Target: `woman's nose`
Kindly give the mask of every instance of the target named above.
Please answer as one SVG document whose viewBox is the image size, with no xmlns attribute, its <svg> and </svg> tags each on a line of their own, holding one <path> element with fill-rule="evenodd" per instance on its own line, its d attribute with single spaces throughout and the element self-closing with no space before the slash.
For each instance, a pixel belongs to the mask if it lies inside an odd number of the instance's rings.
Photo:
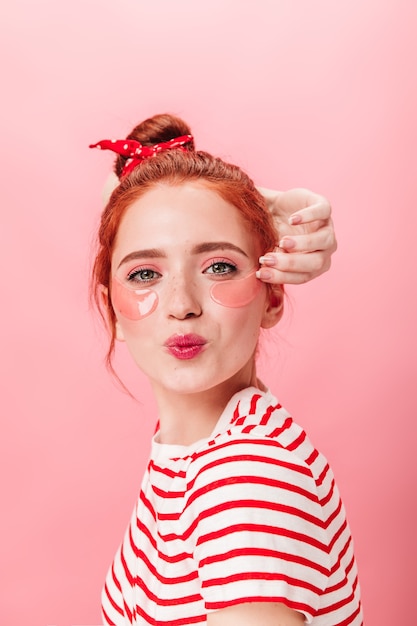
<svg viewBox="0 0 417 626">
<path fill-rule="evenodd" d="M 166 304 L 168 316 L 178 319 L 183 319 L 200 316 L 202 312 L 202 307 L 197 287 L 192 280 L 188 280 L 185 276 L 170 278 L 170 284 L 167 296 Z"/>
</svg>

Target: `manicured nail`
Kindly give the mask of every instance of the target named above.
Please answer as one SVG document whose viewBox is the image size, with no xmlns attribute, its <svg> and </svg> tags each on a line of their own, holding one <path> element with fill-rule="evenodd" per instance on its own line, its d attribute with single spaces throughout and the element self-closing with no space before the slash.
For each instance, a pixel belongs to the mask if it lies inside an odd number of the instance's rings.
<svg viewBox="0 0 417 626">
<path fill-rule="evenodd" d="M 270 267 L 274 266 L 276 261 L 274 256 L 261 256 L 259 259 L 259 263 L 263 265 L 270 266 Z"/>
<path fill-rule="evenodd" d="M 268 280 L 272 279 L 273 275 L 272 272 L 267 269 L 263 268 L 259 269 L 261 270 L 257 270 L 255 274 L 258 279 L 267 280 Z"/>
<path fill-rule="evenodd" d="M 302 222 L 302 218 L 300 215 L 294 214 L 289 217 L 288 221 L 290 225 L 294 225 L 301 224 Z"/>
<path fill-rule="evenodd" d="M 279 246 L 281 249 L 290 250 L 296 247 L 296 242 L 292 239 L 288 238 L 284 238 L 279 242 Z"/>
</svg>

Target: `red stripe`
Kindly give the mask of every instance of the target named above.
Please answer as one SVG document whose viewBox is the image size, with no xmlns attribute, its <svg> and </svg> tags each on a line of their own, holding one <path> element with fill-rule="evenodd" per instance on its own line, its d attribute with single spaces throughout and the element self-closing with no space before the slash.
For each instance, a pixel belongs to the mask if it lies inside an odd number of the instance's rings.
<svg viewBox="0 0 417 626">
<path fill-rule="evenodd" d="M 339 622 L 334 626 L 348 626 L 353 623 L 355 619 L 359 614 L 361 610 L 361 605 L 359 602 L 359 605 L 357 609 L 347 618 L 342 621 L 343 622 Z M 363 621 L 361 621 L 361 626 L 363 626 Z"/>
<path fill-rule="evenodd" d="M 188 459 L 192 459 L 195 455 L 196 454 L 192 454 L 190 455 L 186 455 L 182 457 L 173 457 L 169 459 L 174 462 L 183 461 L 187 461 Z"/>
<path fill-rule="evenodd" d="M 112 572 L 112 578 L 115 584 L 115 585 L 120 592 L 122 592 L 122 588 L 120 583 L 117 578 L 114 567 L 114 562 L 113 562 L 111 570 Z"/>
<path fill-rule="evenodd" d="M 344 557 L 348 551 L 351 545 L 352 541 L 352 537 L 349 535 L 347 540 L 345 544 L 337 557 L 337 560 L 331 570 L 331 574 L 333 574 L 341 567 L 342 561 Z"/>
<path fill-rule="evenodd" d="M 203 472 L 209 469 L 216 468 L 226 463 L 232 462 L 253 461 L 261 462 L 271 465 L 277 465 L 280 467 L 291 470 L 309 477 L 312 477 L 311 470 L 303 464 L 294 463 L 280 459 L 273 458 L 263 455 L 251 453 L 247 453 L 243 454 L 235 454 L 231 456 L 222 457 L 206 464 L 207 465 L 202 466 L 195 478 L 187 484 L 187 489 L 190 489 L 199 475 Z M 282 446 L 274 444 L 274 447 L 278 447 L 282 451 Z M 260 443 L 258 440 L 254 440 L 257 445 Z M 264 446 L 266 442 L 261 442 L 261 445 Z M 240 441 L 237 443 L 245 443 L 244 441 Z M 252 440 L 248 441 L 252 444 Z"/>
<path fill-rule="evenodd" d="M 184 471 L 180 471 L 176 472 L 168 468 L 163 467 L 159 467 L 161 466 L 155 464 L 152 460 L 149 465 L 150 469 L 151 469 L 156 472 L 158 472 L 170 478 L 185 478 L 186 476 L 186 472 Z"/>
<path fill-rule="evenodd" d="M 283 581 L 291 586 L 309 590 L 317 595 L 322 594 L 322 589 L 312 585 L 305 581 L 288 576 L 282 573 L 264 572 L 255 572 L 251 571 L 249 572 L 242 572 L 225 577 L 206 580 L 202 584 L 202 588 L 206 588 L 216 586 L 247 580 Z"/>
<path fill-rule="evenodd" d="M 204 542 L 235 532 L 239 532 L 245 530 L 249 530 L 253 532 L 266 532 L 275 535 L 282 535 L 294 538 L 317 547 L 327 553 L 329 549 L 325 545 L 301 533 L 293 532 L 287 529 L 271 526 L 247 523 L 243 523 L 224 528 L 204 536 L 200 536 L 197 541 L 197 545 Z M 211 509 L 208 509 L 197 516 L 186 530 L 181 535 L 176 533 L 169 533 L 164 535 L 160 532 L 160 536 L 163 541 L 174 541 L 178 540 L 185 541 L 190 537 L 202 519 L 213 516 L 217 512 L 222 509 L 218 506 L 216 506 Z M 223 507 L 230 508 L 230 506 L 227 502 Z"/>
<path fill-rule="evenodd" d="M 348 578 L 349 574 L 353 567 L 355 563 L 354 557 L 352 557 L 351 561 L 345 569 L 341 565 L 341 559 L 338 560 L 337 567 L 333 567 L 330 574 L 332 576 L 337 570 L 341 569 L 344 576 L 339 582 L 326 588 L 325 594 L 331 594 L 345 587 L 348 583 Z"/>
<path fill-rule="evenodd" d="M 152 592 L 141 578 L 136 576 L 134 579 L 134 586 L 142 590 L 148 599 L 156 605 L 159 606 L 164 606 L 166 607 L 171 606 L 191 604 L 196 602 L 200 602 L 201 598 L 200 594 L 196 593 L 185 596 L 176 596 L 172 598 L 165 598 L 159 597 Z"/>
<path fill-rule="evenodd" d="M 157 550 L 157 544 L 155 539 L 152 535 L 149 530 L 139 518 L 136 518 L 136 526 L 139 532 L 146 537 L 154 549 L 155 550 Z M 134 545 L 133 540 L 133 530 L 131 526 L 129 526 L 129 531 L 130 543 Z"/>
<path fill-rule="evenodd" d="M 232 501 L 226 501 L 212 507 L 200 513 L 197 517 L 197 521 L 200 522 L 204 519 L 210 518 L 223 512 L 231 510 L 235 511 L 242 508 L 248 508 L 262 510 L 266 510 L 284 513 L 304 520 L 314 525 L 319 528 L 323 529 L 324 525 L 322 519 L 314 516 L 304 509 L 299 509 L 292 506 L 264 500 L 242 499 Z M 180 514 L 166 514 L 163 519 L 172 521 L 180 517 Z M 191 524 L 194 526 L 194 522 Z"/>
<path fill-rule="evenodd" d="M 126 603 L 125 598 L 124 600 L 124 606 L 125 614 L 131 624 L 133 621 L 133 617 L 135 616 L 134 611 L 132 613 Z"/>
<path fill-rule="evenodd" d="M 198 572 L 195 570 L 190 571 L 189 573 L 182 576 L 162 576 L 141 550 L 137 555 L 138 559 L 141 559 L 151 574 L 160 582 L 169 585 L 179 584 L 189 582 L 198 578 Z"/>
<path fill-rule="evenodd" d="M 309 465 L 312 465 L 319 455 L 319 453 L 317 449 L 314 449 L 310 456 L 306 459 L 306 463 Z"/>
<path fill-rule="evenodd" d="M 354 566 L 355 564 L 355 559 L 353 553 L 352 556 L 351 560 L 347 566 L 346 567 L 346 575 L 350 575 L 349 574 Z M 347 545 L 350 545 L 351 541 L 350 538 L 349 541 L 348 540 Z"/>
<path fill-rule="evenodd" d="M 283 434 L 284 432 L 285 431 L 289 429 L 293 423 L 293 421 L 291 417 L 287 417 L 282 426 L 278 427 L 277 427 L 268 435 L 266 435 L 270 438 L 276 438 Z"/>
<path fill-rule="evenodd" d="M 327 473 L 330 469 L 330 467 L 328 463 L 327 463 L 319 476 L 316 481 L 317 486 L 321 486 L 327 474 Z"/>
<path fill-rule="evenodd" d="M 328 552 L 328 547 L 319 541 L 304 534 L 284 528 L 259 524 L 242 523 L 229 526 L 199 537 L 196 545 L 200 545 L 207 542 L 227 536 L 236 532 L 242 532 L 246 531 L 288 537 L 312 546 L 327 554 Z"/>
<path fill-rule="evenodd" d="M 185 490 L 179 491 L 177 492 L 169 490 L 164 490 L 155 486 L 156 485 L 152 485 L 152 491 L 159 497 L 166 499 L 179 499 L 183 498 L 183 497 L 186 492 Z"/>
<path fill-rule="evenodd" d="M 150 541 L 154 550 L 158 555 L 158 557 L 166 562 L 172 563 L 176 563 L 181 561 L 185 559 L 192 558 L 192 553 L 182 552 L 175 555 L 167 555 L 163 553 L 158 549 L 157 544 L 155 540 L 151 535 L 148 529 L 137 519 L 137 525 L 138 529 L 142 531 Z M 136 545 L 133 536 L 131 527 L 129 533 L 130 543 L 133 550 L 135 554 L 141 551 Z"/>
<path fill-rule="evenodd" d="M 335 482 L 334 477 L 331 482 L 329 490 L 327 494 L 320 501 L 321 506 L 324 507 L 332 498 L 334 494 L 335 486 Z"/>
<path fill-rule="evenodd" d="M 232 420 L 231 421 L 232 425 L 239 417 L 239 411 L 240 401 L 239 401 L 234 411 Z"/>
<path fill-rule="evenodd" d="M 156 514 L 154 509 L 150 501 L 147 499 L 143 490 L 140 491 L 140 497 L 139 495 L 140 500 L 151 515 L 156 522 Z"/>
<path fill-rule="evenodd" d="M 126 560 L 122 551 L 121 558 L 122 564 L 125 571 L 126 577 L 131 588 L 136 587 L 142 590 L 149 600 L 159 605 L 166 606 L 170 606 L 178 604 L 184 604 L 198 601 L 201 599 L 198 593 L 187 596 L 181 597 L 176 596 L 174 599 L 165 599 L 159 598 L 148 588 L 143 579 L 136 575 L 134 577 L 128 568 Z M 174 584 L 176 584 L 175 579 L 172 579 Z"/>
<path fill-rule="evenodd" d="M 338 539 L 343 533 L 347 528 L 347 523 L 346 519 L 345 519 L 342 524 L 338 531 L 336 532 L 331 541 L 329 547 L 330 551 L 332 551 L 334 546 L 334 545 Z"/>
<path fill-rule="evenodd" d="M 291 470 L 309 477 L 312 477 L 311 469 L 302 463 L 294 463 L 280 459 L 272 458 L 268 456 L 252 453 L 237 454 L 237 453 L 231 456 L 221 457 L 207 463 L 201 467 L 195 477 L 186 485 L 186 490 L 190 490 L 199 476 L 205 471 L 213 468 L 217 468 L 224 464 L 232 462 L 255 461 L 277 466 Z M 273 448 L 284 449 L 281 445 L 274 441 L 267 440 L 249 439 L 244 440 L 235 440 L 231 442 L 227 442 L 216 447 L 216 452 L 230 446 L 243 445 L 259 445 L 263 447 L 272 445 Z"/>
<path fill-rule="evenodd" d="M 251 434 L 253 430 L 254 430 L 257 428 L 257 424 L 250 424 L 241 429 L 242 434 Z"/>
<path fill-rule="evenodd" d="M 338 591 L 348 585 L 348 577 L 346 574 L 338 583 L 333 585 L 326 588 L 325 593 L 326 595 L 331 594 L 337 591 Z"/>
<path fill-rule="evenodd" d="M 263 501 L 248 499 L 242 499 L 232 502 L 226 502 L 208 509 L 199 516 L 199 520 L 216 515 L 226 510 L 233 509 L 233 511 L 239 508 L 261 509 L 284 513 L 296 517 L 298 517 L 320 528 L 323 528 L 323 523 L 321 519 L 311 514 L 303 509 L 299 509 L 291 506 L 274 502 Z"/>
<path fill-rule="evenodd" d="M 296 450 L 306 440 L 306 434 L 303 430 L 300 434 L 292 443 L 285 446 L 287 450 L 292 451 Z"/>
<path fill-rule="evenodd" d="M 333 521 L 338 517 L 340 513 L 342 508 L 342 503 L 340 499 L 337 507 L 328 518 L 325 522 L 324 525 L 327 529 L 331 522 Z"/>
<path fill-rule="evenodd" d="M 108 599 L 113 607 L 117 612 L 123 616 L 124 615 L 124 611 L 123 610 L 114 600 L 110 594 L 107 584 L 105 584 L 104 589 Z"/>
<path fill-rule="evenodd" d="M 261 485 L 271 487 L 292 493 L 297 493 L 311 502 L 318 504 L 317 493 L 312 493 L 296 485 L 289 484 L 285 482 L 269 478 L 257 476 L 240 476 L 238 477 L 227 477 L 221 480 L 217 480 L 210 484 L 204 486 L 199 489 L 194 491 L 188 500 L 184 508 L 184 511 L 197 499 L 206 495 L 207 493 L 212 492 L 218 489 L 232 485 L 238 485 L 244 487 L 248 485 Z"/>
<path fill-rule="evenodd" d="M 108 626 L 116 626 L 116 624 L 112 621 L 103 608 L 100 610 L 102 611 L 102 615 Z"/>
<path fill-rule="evenodd" d="M 150 573 L 161 582 L 169 584 L 188 582 L 197 578 L 198 576 L 197 571 L 193 570 L 186 575 L 174 577 L 165 577 L 159 574 L 157 570 L 148 557 L 142 550 L 137 548 L 132 539 L 131 541 L 131 545 L 136 558 L 142 562 Z M 189 558 L 192 558 L 192 555 L 183 552 L 180 557 L 170 562 L 181 562 Z M 169 560 L 159 551 L 158 552 L 158 558 L 162 559 L 165 561 Z"/>
<path fill-rule="evenodd" d="M 121 562 L 125 575 L 126 578 L 130 585 L 131 586 L 133 586 L 133 576 L 130 571 L 128 567 L 127 562 L 124 555 L 123 546 L 120 552 L 120 558 Z"/>
<path fill-rule="evenodd" d="M 240 444 L 247 445 L 247 444 L 252 445 L 266 447 L 264 446 L 269 446 L 275 448 L 277 447 L 283 449 L 287 449 L 278 441 L 274 440 L 270 438 L 255 438 L 251 439 L 247 438 L 243 438 L 239 439 L 235 439 L 227 441 L 221 444 L 216 445 L 215 451 L 226 449 L 231 446 L 235 446 Z M 207 448 L 209 449 L 204 449 L 198 452 L 193 455 L 193 461 L 199 460 L 205 456 L 213 454 L 213 448 Z M 306 471 L 310 472 L 309 468 L 306 468 Z"/>
<path fill-rule="evenodd" d="M 357 584 L 353 584 L 353 591 L 348 596 L 341 600 L 325 607 L 320 608 L 317 612 L 317 615 L 323 615 L 328 614 L 332 612 L 335 612 L 340 609 L 352 603 L 354 599 L 354 592 Z"/>
<path fill-rule="evenodd" d="M 281 408 L 282 408 L 280 404 L 278 403 L 277 405 L 273 406 L 269 406 L 268 408 L 262 417 L 259 423 L 262 426 L 266 425 L 268 422 L 271 416 L 275 411 L 280 409 Z"/>
<path fill-rule="evenodd" d="M 259 556 L 276 559 L 298 564 L 317 571 L 321 574 L 327 577 L 329 576 L 329 570 L 316 562 L 300 556 L 296 554 L 291 554 L 274 550 L 254 547 L 250 547 L 248 548 L 235 549 L 219 555 L 212 555 L 203 559 L 199 563 L 199 567 L 203 568 L 204 566 L 225 561 L 242 556 Z"/>
<path fill-rule="evenodd" d="M 262 395 L 258 394 L 254 394 L 251 399 L 249 411 L 249 415 L 253 415 L 257 412 L 256 411 L 257 404 Z"/>
</svg>

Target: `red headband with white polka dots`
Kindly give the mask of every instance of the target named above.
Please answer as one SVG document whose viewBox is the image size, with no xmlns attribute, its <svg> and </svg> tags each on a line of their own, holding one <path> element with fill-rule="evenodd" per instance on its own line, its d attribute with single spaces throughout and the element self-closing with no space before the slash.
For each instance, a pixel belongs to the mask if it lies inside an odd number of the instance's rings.
<svg viewBox="0 0 417 626">
<path fill-rule="evenodd" d="M 131 172 L 137 165 L 147 158 L 156 156 L 160 152 L 176 148 L 184 150 L 183 145 L 193 140 L 192 135 L 185 135 L 170 140 L 166 142 L 162 142 L 151 146 L 145 146 L 135 140 L 125 139 L 127 140 L 103 140 L 89 146 L 91 148 L 110 150 L 122 156 L 129 157 L 121 173 L 121 177 L 125 176 Z"/>
</svg>

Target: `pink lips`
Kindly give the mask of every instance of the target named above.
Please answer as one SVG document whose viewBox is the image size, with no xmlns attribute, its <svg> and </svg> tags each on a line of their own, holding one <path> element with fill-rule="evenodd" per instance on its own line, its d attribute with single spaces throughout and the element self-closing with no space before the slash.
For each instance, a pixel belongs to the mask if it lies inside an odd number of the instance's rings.
<svg viewBox="0 0 417 626">
<path fill-rule="evenodd" d="M 192 359 L 201 353 L 207 343 L 205 339 L 199 335 L 193 334 L 181 335 L 177 334 L 170 337 L 164 344 L 170 354 L 175 357 L 182 360 Z"/>
</svg>

